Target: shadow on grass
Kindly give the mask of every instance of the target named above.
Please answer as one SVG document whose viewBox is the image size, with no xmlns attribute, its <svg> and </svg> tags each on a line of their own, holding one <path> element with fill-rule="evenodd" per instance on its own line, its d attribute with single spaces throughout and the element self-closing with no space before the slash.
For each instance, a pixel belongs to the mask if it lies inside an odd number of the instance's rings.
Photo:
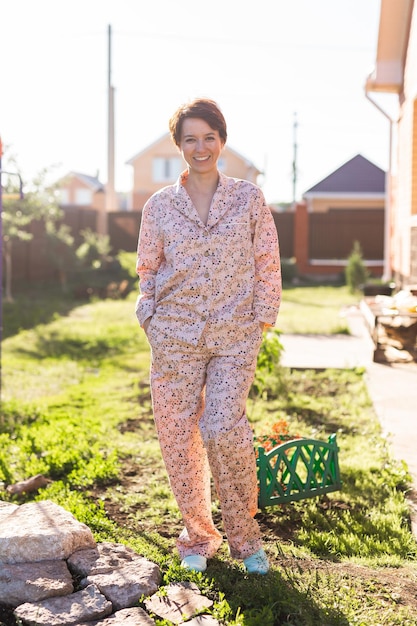
<svg viewBox="0 0 417 626">
<path fill-rule="evenodd" d="M 99 367 L 109 363 L 114 367 L 127 373 L 138 374 L 138 359 L 149 354 L 149 348 L 146 343 L 143 336 L 119 335 L 117 333 L 112 336 L 78 336 L 70 335 L 65 337 L 61 332 L 55 333 L 47 329 L 35 329 L 36 341 L 30 346 L 21 346 L 13 348 L 16 354 L 38 361 L 46 359 L 66 359 L 93 367 Z M 133 355 L 136 360 L 131 360 Z"/>
<path fill-rule="evenodd" d="M 135 286 L 136 280 L 122 267 L 116 262 L 107 270 L 99 269 L 81 270 L 69 281 L 65 291 L 56 283 L 45 284 L 21 283 L 16 286 L 13 296 L 13 302 L 7 302 L 3 300 L 3 338 L 5 339 L 25 330 L 31 329 L 40 324 L 47 324 L 59 316 L 66 316 L 75 308 L 90 301 L 92 297 L 97 297 L 97 294 L 105 294 L 99 297 L 120 297 L 111 291 L 111 285 L 117 285 L 123 280 L 127 285 L 122 297 L 126 297 Z"/>
<path fill-rule="evenodd" d="M 266 576 L 248 575 L 237 565 L 226 564 L 215 557 L 210 563 L 206 575 L 214 583 L 216 587 L 227 599 L 234 616 L 242 612 L 246 618 L 244 623 L 250 626 L 273 626 L 281 624 L 291 624 L 295 626 L 322 626 L 326 624 L 330 626 L 348 626 L 349 621 L 340 609 L 320 606 L 314 599 L 314 590 L 302 577 L 294 576 L 290 571 L 288 578 L 278 571 L 272 568 Z M 316 584 L 320 587 L 320 581 L 316 579 Z"/>
<path fill-rule="evenodd" d="M 45 324 L 52 321 L 59 316 L 66 316 L 75 308 L 88 301 L 88 299 L 82 300 L 75 300 L 70 293 L 66 294 L 55 288 L 36 288 L 28 286 L 28 288 L 16 294 L 12 303 L 3 301 L 3 339 L 6 339 L 17 334 L 23 330 L 28 330 L 33 328 L 40 324 Z"/>
</svg>

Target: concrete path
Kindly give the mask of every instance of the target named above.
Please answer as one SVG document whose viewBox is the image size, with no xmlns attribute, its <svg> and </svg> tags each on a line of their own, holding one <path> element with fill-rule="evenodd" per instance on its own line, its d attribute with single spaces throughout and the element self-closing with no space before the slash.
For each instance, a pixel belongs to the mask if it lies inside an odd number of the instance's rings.
<svg viewBox="0 0 417 626">
<path fill-rule="evenodd" d="M 400 351 L 395 352 L 399 361 L 387 364 L 375 363 L 373 359 L 373 345 L 360 311 L 356 307 L 346 310 L 346 318 L 351 331 L 351 336 L 305 335 L 282 335 L 281 340 L 285 349 L 281 363 L 286 367 L 319 369 L 332 368 L 345 368 L 362 367 L 366 368 L 366 379 L 368 388 L 376 413 L 396 459 L 405 461 L 413 481 L 413 491 L 410 495 L 410 505 L 412 512 L 413 531 L 417 538 L 417 363 L 400 360 Z"/>
</svg>

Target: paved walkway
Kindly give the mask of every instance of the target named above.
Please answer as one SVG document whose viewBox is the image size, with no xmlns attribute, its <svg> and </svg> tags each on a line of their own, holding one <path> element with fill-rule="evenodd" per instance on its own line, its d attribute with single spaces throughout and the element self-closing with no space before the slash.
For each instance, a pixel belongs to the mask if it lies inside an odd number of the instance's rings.
<svg viewBox="0 0 417 626">
<path fill-rule="evenodd" d="M 352 308 L 346 311 L 346 317 L 352 334 L 332 336 L 325 335 L 282 335 L 281 339 L 285 349 L 282 360 L 283 366 L 298 368 L 342 368 L 365 367 L 368 388 L 376 413 L 396 459 L 405 461 L 412 477 L 414 486 L 410 501 L 413 531 L 417 538 L 417 364 L 399 360 L 400 354 L 398 350 L 395 355 L 399 361 L 387 364 L 375 363 L 373 359 L 373 345 L 362 316 L 357 308 Z"/>
</svg>

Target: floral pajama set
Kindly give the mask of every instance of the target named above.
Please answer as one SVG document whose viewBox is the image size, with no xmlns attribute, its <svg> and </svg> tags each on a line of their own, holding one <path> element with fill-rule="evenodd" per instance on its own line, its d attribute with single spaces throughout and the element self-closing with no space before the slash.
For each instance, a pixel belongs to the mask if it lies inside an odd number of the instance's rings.
<svg viewBox="0 0 417 626">
<path fill-rule="evenodd" d="M 177 542 L 181 559 L 194 553 L 210 559 L 220 547 L 222 536 L 214 525 L 211 512 L 211 473 L 221 506 L 223 523 L 232 558 L 245 559 L 262 548 L 260 532 L 254 517 L 257 511 L 257 477 L 252 431 L 246 416 L 246 401 L 254 376 L 258 352 L 262 339 L 261 322 L 271 326 L 275 324 L 281 297 L 281 276 L 277 233 L 273 218 L 260 189 L 252 183 L 219 174 L 219 184 L 213 197 L 206 226 L 201 220 L 183 184 L 188 176 L 185 171 L 175 184 L 164 188 L 150 198 L 143 209 L 138 246 L 137 272 L 140 280 L 140 294 L 137 301 L 136 314 L 141 325 L 152 316 L 147 333 L 152 352 L 151 383 L 154 418 L 163 457 L 169 477 L 185 526 Z"/>
</svg>

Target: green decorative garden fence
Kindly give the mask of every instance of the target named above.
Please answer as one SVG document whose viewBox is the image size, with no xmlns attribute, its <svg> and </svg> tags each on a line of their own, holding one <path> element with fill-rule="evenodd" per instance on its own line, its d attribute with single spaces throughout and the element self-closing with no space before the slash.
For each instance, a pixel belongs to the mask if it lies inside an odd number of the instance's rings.
<svg viewBox="0 0 417 626">
<path fill-rule="evenodd" d="M 320 495 L 342 489 L 341 484 L 338 456 L 338 449 L 335 433 L 329 437 L 328 442 L 303 438 L 291 440 L 277 446 L 268 452 L 259 446 L 257 462 L 259 493 L 259 508 L 286 503 Z"/>
</svg>

